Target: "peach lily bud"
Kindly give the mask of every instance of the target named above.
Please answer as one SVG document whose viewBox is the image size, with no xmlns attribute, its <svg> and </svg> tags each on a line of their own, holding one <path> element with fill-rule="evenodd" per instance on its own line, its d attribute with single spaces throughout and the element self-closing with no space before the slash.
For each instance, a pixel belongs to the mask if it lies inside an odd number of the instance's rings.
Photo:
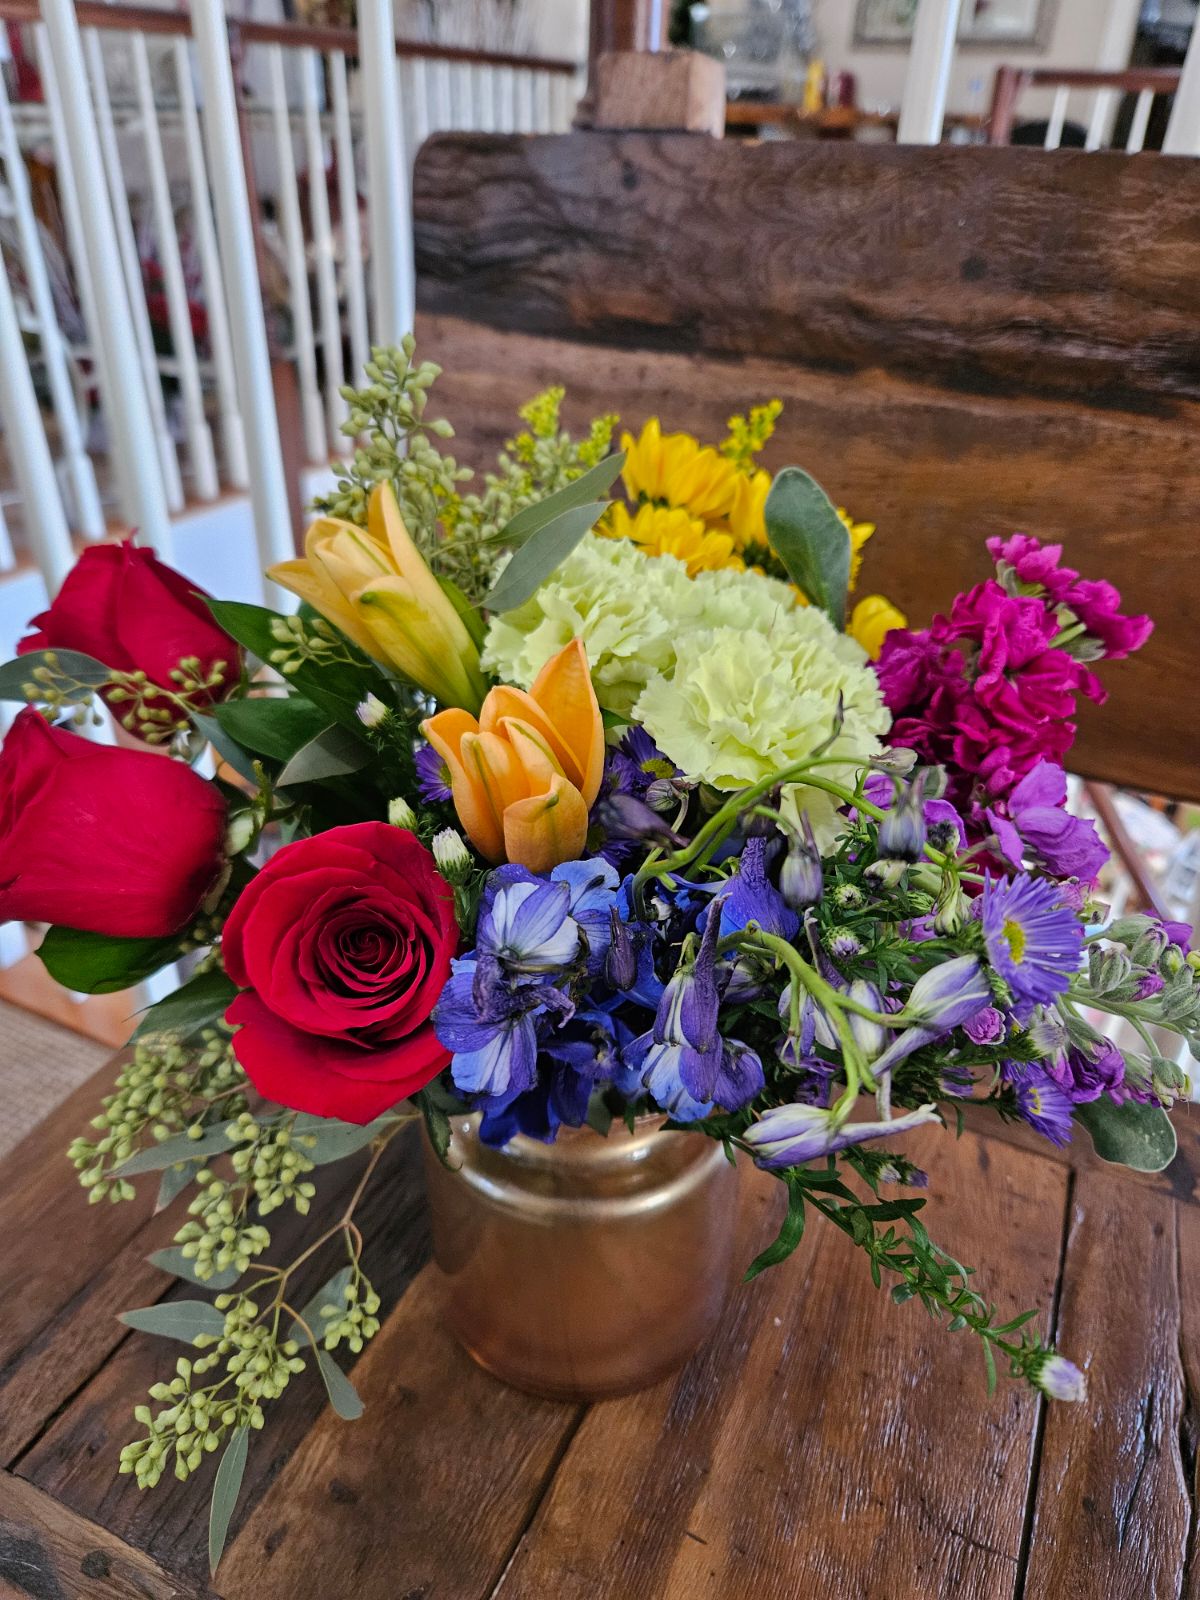
<svg viewBox="0 0 1200 1600">
<path fill-rule="evenodd" d="M 321 517 L 306 530 L 304 558 L 278 564 L 268 570 L 268 576 L 312 605 L 370 657 L 405 676 L 444 705 L 478 711 L 486 688 L 475 646 L 461 617 L 429 568 L 406 529 L 391 483 L 380 483 L 370 494 L 367 529 L 337 518 Z"/>
<path fill-rule="evenodd" d="M 509 861 L 543 873 L 564 861 L 578 859 L 585 845 L 589 810 L 599 792 L 604 762 L 604 729 L 582 641 L 577 638 L 543 667 L 529 692 L 501 685 L 488 692 L 477 718 L 460 709 L 445 710 L 422 724 L 422 732 L 447 765 L 457 816 L 474 847 L 491 863 Z"/>
</svg>

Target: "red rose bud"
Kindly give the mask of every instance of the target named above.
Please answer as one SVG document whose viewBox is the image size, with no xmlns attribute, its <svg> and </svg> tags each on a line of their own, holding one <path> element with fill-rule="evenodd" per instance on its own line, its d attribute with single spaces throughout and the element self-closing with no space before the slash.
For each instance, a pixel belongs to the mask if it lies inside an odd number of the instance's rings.
<svg viewBox="0 0 1200 1600">
<path fill-rule="evenodd" d="M 189 706 L 199 710 L 227 696 L 240 680 L 242 661 L 241 647 L 215 622 L 201 589 L 146 550 L 127 542 L 91 546 L 83 552 L 48 610 L 31 620 L 35 631 L 19 643 L 18 654 L 45 649 L 64 649 L 82 652 L 118 672 L 143 672 L 150 683 L 186 696 Z M 147 704 L 165 709 L 168 703 L 149 695 Z M 112 701 L 119 717 L 125 701 Z M 135 717 L 134 731 L 142 731 Z"/>
<path fill-rule="evenodd" d="M 43 921 L 113 936 L 164 937 L 188 927 L 222 870 L 226 807 L 219 791 L 185 765 L 159 754 L 97 745 L 74 733 L 51 727 L 30 707 L 19 714 L 0 751 L 0 920 Z"/>
<path fill-rule="evenodd" d="M 428 1019 L 447 981 L 459 941 L 452 889 L 436 870 L 432 855 L 413 833 L 379 822 L 364 822 L 296 841 L 280 850 L 241 893 L 224 927 L 223 950 L 226 972 L 243 991 L 230 1006 L 226 1019 L 237 1027 L 233 1051 L 258 1090 L 269 1099 L 295 1110 L 365 1124 L 426 1085 L 451 1060 Z"/>
</svg>

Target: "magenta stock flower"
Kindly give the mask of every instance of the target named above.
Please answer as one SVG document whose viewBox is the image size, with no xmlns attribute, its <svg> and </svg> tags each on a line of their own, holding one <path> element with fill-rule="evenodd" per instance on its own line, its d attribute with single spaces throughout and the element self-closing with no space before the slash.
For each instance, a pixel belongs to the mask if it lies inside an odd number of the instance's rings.
<svg viewBox="0 0 1200 1600">
<path fill-rule="evenodd" d="M 1082 579 L 1075 570 L 1059 565 L 1062 545 L 1043 545 L 1031 535 L 1018 532 L 1006 540 L 991 538 L 986 545 L 1003 578 L 1007 568 L 1025 589 L 1041 589 L 1056 607 L 1067 608 L 1084 627 L 1086 635 L 1100 646 L 1105 658 L 1121 659 L 1142 646 L 1153 632 L 1153 622 L 1145 615 L 1127 616 L 1120 613 L 1121 593 L 1106 581 Z"/>
</svg>

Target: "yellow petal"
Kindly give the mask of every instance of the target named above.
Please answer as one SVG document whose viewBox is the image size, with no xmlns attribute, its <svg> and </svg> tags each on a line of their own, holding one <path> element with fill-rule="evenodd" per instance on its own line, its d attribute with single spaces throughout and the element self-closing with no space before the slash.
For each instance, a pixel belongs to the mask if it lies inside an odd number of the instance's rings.
<svg viewBox="0 0 1200 1600">
<path fill-rule="evenodd" d="M 461 804 L 456 790 L 454 796 L 459 817 L 470 838 L 486 859 L 497 863 L 506 859 L 506 837 L 503 819 L 515 804 L 523 803 L 529 792 L 527 777 L 511 746 L 497 735 L 466 733 L 461 742 L 461 764 L 467 780 Z"/>
<path fill-rule="evenodd" d="M 378 578 L 352 595 L 358 613 L 376 641 L 372 653 L 390 663 L 445 705 L 462 707 L 474 712 L 480 707 L 485 687 L 472 646 L 471 659 L 464 660 L 457 650 L 457 638 L 450 632 L 441 613 L 431 615 L 405 578 L 393 575 Z"/>
<path fill-rule="evenodd" d="M 503 814 L 504 847 L 509 861 L 519 864 L 536 873 L 545 873 L 562 862 L 579 858 L 586 843 L 588 809 L 580 792 L 561 775 L 555 775 L 548 793 L 527 798 L 508 805 Z"/>
<path fill-rule="evenodd" d="M 604 734 L 603 721 L 591 678 L 585 646 L 578 636 L 543 666 L 530 691 L 530 696 L 543 710 L 562 743 L 568 747 L 580 777 L 578 787 L 587 808 L 595 801 L 602 780 L 604 757 Z"/>
<path fill-rule="evenodd" d="M 311 605 L 356 645 L 374 658 L 378 658 L 378 649 L 371 634 L 359 620 L 350 604 L 321 568 L 315 568 L 306 560 L 292 560 L 268 568 L 266 576 Z"/>
<path fill-rule="evenodd" d="M 862 647 L 871 659 L 878 658 L 885 637 L 889 631 L 907 626 L 907 616 L 882 595 L 869 595 L 858 601 L 852 613 L 847 631 Z"/>
</svg>

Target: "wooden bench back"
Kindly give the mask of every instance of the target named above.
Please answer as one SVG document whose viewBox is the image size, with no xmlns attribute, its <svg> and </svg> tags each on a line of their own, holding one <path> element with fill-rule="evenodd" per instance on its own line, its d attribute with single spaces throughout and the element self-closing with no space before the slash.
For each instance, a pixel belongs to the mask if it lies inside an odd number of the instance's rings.
<svg viewBox="0 0 1200 1600">
<path fill-rule="evenodd" d="M 1200 553 L 1200 163 L 1170 158 L 1038 151 L 715 141 L 690 135 L 581 132 L 559 137 L 440 135 L 423 147 L 414 188 L 419 324 L 423 353 L 447 367 L 439 395 L 462 436 L 464 460 L 496 448 L 513 429 L 515 407 L 549 382 L 565 384 L 571 421 L 612 408 L 634 429 L 649 415 L 714 440 L 732 412 L 776 396 L 785 407 L 766 465 L 803 464 L 857 517 L 878 522 L 863 582 L 894 597 L 918 625 L 989 571 L 983 538 L 1022 529 L 1064 544 L 1069 564 L 1118 584 L 1130 610 L 1151 612 L 1158 630 L 1140 656 L 1105 672 L 1112 696 L 1101 714 L 1085 708 L 1073 764 L 1087 775 L 1179 796 L 1200 797 L 1200 740 L 1195 721 Z"/>
</svg>

